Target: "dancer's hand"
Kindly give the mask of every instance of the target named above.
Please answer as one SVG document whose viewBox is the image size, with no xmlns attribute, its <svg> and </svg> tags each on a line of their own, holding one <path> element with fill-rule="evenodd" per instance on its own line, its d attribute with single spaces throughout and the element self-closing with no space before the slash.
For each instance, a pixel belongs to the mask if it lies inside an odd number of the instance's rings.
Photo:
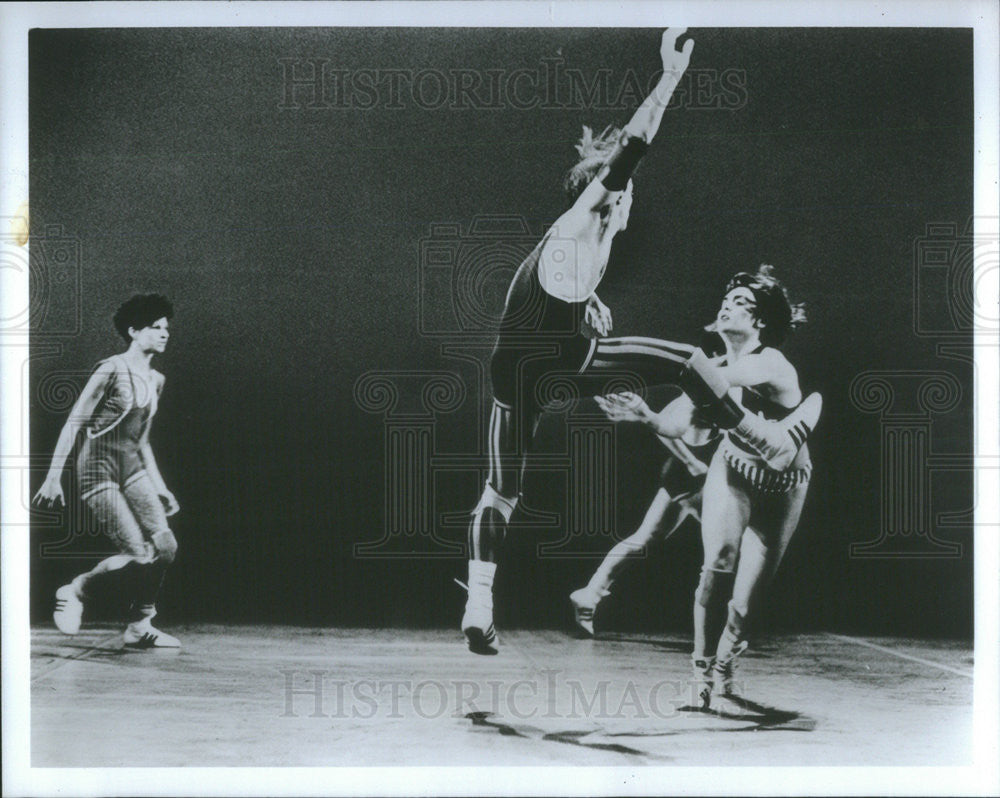
<svg viewBox="0 0 1000 798">
<path fill-rule="evenodd" d="M 624 392 L 595 398 L 595 400 L 611 421 L 616 422 L 639 422 L 646 421 L 652 413 L 644 400 L 636 394 L 631 392 Z"/>
<path fill-rule="evenodd" d="M 606 336 L 611 332 L 612 326 L 612 317 L 610 309 L 600 301 L 595 293 L 588 300 L 585 313 L 585 322 L 596 332 L 598 336 Z"/>
<path fill-rule="evenodd" d="M 32 500 L 33 505 L 45 507 L 60 507 L 65 506 L 65 500 L 59 476 L 53 476 L 51 475 L 46 477 L 44 482 Z"/>
<path fill-rule="evenodd" d="M 667 28 L 662 35 L 660 54 L 665 75 L 673 76 L 678 82 L 689 64 L 690 58 L 694 45 L 694 40 L 689 38 L 684 44 L 679 52 L 676 48 L 677 39 L 687 31 L 686 27 L 679 28 Z"/>
<path fill-rule="evenodd" d="M 173 494 L 168 490 L 165 489 L 158 493 L 160 500 L 163 505 L 166 516 L 171 516 L 177 513 L 180 509 L 179 504 Z"/>
</svg>

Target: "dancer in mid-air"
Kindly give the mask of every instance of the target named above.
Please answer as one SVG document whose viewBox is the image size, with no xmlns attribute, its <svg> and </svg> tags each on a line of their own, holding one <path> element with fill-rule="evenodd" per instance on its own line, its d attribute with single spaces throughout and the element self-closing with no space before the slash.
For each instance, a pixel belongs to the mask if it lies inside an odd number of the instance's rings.
<svg viewBox="0 0 1000 798">
<path fill-rule="evenodd" d="M 679 52 L 675 45 L 686 29 L 669 29 L 663 33 L 660 52 L 664 73 L 648 98 L 642 103 L 623 130 L 609 128 L 596 137 L 587 127 L 577 147 L 579 159 L 564 181 L 572 203 L 518 269 L 511 282 L 490 365 L 494 399 L 489 426 L 489 475 L 469 526 L 469 595 L 461 625 L 471 651 L 481 654 L 497 654 L 498 642 L 493 623 L 493 585 L 499 548 L 519 496 L 521 477 L 539 419 L 545 407 L 544 384 L 546 376 L 606 372 L 633 373 L 656 384 L 674 382 L 693 347 L 644 338 L 597 339 L 586 334 L 586 324 L 600 337 L 611 332 L 611 314 L 594 293 L 605 271 L 614 235 L 626 228 L 632 199 L 632 173 L 658 129 L 665 110 L 688 63 L 695 42 L 687 40 Z"/>
<path fill-rule="evenodd" d="M 725 355 L 711 360 L 700 350 L 691 357 L 684 382 L 688 407 L 675 407 L 670 426 L 651 424 L 659 434 L 679 434 L 687 418 L 694 427 L 717 426 L 725 432 L 709 467 L 702 494 L 702 531 L 704 563 L 695 596 L 693 665 L 698 698 L 704 708 L 710 705 L 713 690 L 724 696 L 732 696 L 735 660 L 747 647 L 748 625 L 798 525 L 812 470 L 806 440 L 819 419 L 822 401 L 816 392 L 803 401 L 796 370 L 778 349 L 790 332 L 806 321 L 803 306 L 790 303 L 786 289 L 766 264 L 755 273 L 739 273 L 731 279 L 714 323 L 710 327 L 725 340 Z M 654 417 L 635 394 L 606 397 L 602 405 L 623 419 Z M 783 438 L 769 431 L 780 428 L 795 446 L 776 446 Z"/>
<path fill-rule="evenodd" d="M 178 545 L 166 519 L 179 510 L 177 501 L 163 482 L 149 440 L 149 429 L 164 383 L 164 376 L 150 366 L 153 355 L 164 352 L 169 336 L 168 323 L 174 312 L 170 301 L 158 294 L 133 296 L 116 311 L 113 324 L 128 346 L 125 352 L 102 360 L 81 393 L 60 433 L 47 477 L 33 501 L 43 507 L 65 504 L 60 475 L 81 432 L 76 468 L 79 493 L 102 532 L 108 536 L 120 551 L 58 589 L 53 619 L 59 631 L 72 635 L 79 631 L 84 607 L 96 582 L 115 579 L 131 601 L 124 643 L 129 648 L 177 648 L 180 641 L 152 626 L 156 599 L 166 568 L 174 559 Z"/>
<path fill-rule="evenodd" d="M 679 52 L 675 45 L 686 29 L 669 29 L 663 33 L 660 53 L 664 71 L 656 86 L 622 131 L 609 128 L 596 138 L 587 127 L 577 149 L 580 158 L 564 181 L 572 202 L 517 270 L 509 288 L 490 365 L 494 399 L 488 433 L 489 474 L 469 526 L 469 593 L 461 625 L 471 652 L 495 655 L 498 643 L 493 621 L 493 586 L 499 549 L 518 500 L 521 478 L 540 416 L 548 404 L 549 378 L 575 381 L 583 397 L 607 392 L 607 387 L 597 387 L 591 377 L 626 376 L 641 387 L 682 383 L 686 374 L 697 375 L 684 367 L 696 347 L 647 337 L 604 338 L 611 330 L 611 313 L 595 294 L 607 264 L 614 235 L 626 228 L 632 200 L 632 173 L 658 129 L 666 107 L 688 63 L 694 42 L 688 39 Z M 780 451 L 795 445 L 780 429 L 781 440 L 772 444 Z M 748 413 L 739 424 L 757 429 L 756 417 Z M 761 430 L 764 441 L 773 433 Z"/>
</svg>

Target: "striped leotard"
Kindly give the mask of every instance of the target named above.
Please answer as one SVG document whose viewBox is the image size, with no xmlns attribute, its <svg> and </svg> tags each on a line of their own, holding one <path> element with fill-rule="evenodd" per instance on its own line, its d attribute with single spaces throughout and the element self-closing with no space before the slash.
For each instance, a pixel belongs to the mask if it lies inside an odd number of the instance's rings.
<svg viewBox="0 0 1000 798">
<path fill-rule="evenodd" d="M 808 482 L 812 468 L 807 444 L 803 444 L 791 466 L 783 471 L 777 471 L 767 466 L 762 457 L 757 453 L 733 431 L 727 431 L 720 446 L 720 450 L 727 464 L 738 473 L 755 489 L 763 493 L 785 493 Z M 739 403 L 748 411 L 771 421 L 782 420 L 796 409 L 777 404 L 750 387 L 742 387 Z"/>
</svg>

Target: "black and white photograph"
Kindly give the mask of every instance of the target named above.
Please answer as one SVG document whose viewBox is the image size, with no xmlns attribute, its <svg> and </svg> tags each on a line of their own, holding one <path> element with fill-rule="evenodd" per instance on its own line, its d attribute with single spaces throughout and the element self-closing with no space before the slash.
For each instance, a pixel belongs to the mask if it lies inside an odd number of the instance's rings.
<svg viewBox="0 0 1000 798">
<path fill-rule="evenodd" d="M 998 678 L 1000 253 L 997 198 L 998 12 L 993 3 L 753 3 L 12 3 L 0 11 L 2 459 L 4 795 L 998 794 Z"/>
</svg>

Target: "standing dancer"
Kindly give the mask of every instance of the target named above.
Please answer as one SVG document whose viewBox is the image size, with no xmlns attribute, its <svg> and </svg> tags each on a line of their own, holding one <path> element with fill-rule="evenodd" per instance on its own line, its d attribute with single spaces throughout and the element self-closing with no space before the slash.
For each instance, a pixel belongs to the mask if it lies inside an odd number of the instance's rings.
<svg viewBox="0 0 1000 798">
<path fill-rule="evenodd" d="M 638 422 L 650 428 L 670 453 L 661 471 L 661 483 L 638 529 L 613 547 L 585 586 L 570 595 L 577 627 L 589 635 L 594 635 L 594 614 L 601 600 L 609 595 L 612 584 L 625 568 L 644 552 L 646 546 L 655 540 L 667 540 L 689 517 L 700 525 L 703 490 L 710 463 L 721 440 L 721 433 L 716 427 L 697 426 L 705 421 L 695 417 L 693 404 L 686 394 L 669 403 L 660 413 L 654 413 L 640 396 L 627 392 L 594 398 L 610 420 L 617 422 Z M 769 431 L 779 443 L 785 431 L 781 425 Z"/>
<path fill-rule="evenodd" d="M 121 580 L 132 601 L 123 643 L 130 648 L 179 647 L 179 640 L 151 626 L 156 598 L 167 566 L 174 560 L 178 544 L 166 520 L 180 508 L 160 475 L 149 441 L 149 428 L 166 378 L 150 366 L 153 355 L 164 351 L 169 337 L 168 321 L 174 313 L 170 301 L 159 294 L 133 296 L 116 311 L 114 325 L 129 349 L 100 362 L 74 406 L 60 434 L 47 477 L 33 501 L 45 507 L 65 504 L 60 477 L 79 432 L 84 432 L 76 463 L 80 494 L 102 530 L 122 552 L 105 559 L 57 590 L 53 619 L 60 632 L 72 635 L 79 631 L 84 605 L 96 580 L 115 578 Z"/>
<path fill-rule="evenodd" d="M 606 269 L 613 237 L 626 228 L 632 199 L 631 175 L 658 129 L 664 112 L 689 61 L 694 42 L 689 39 L 678 52 L 676 42 L 686 29 L 665 30 L 661 43 L 662 77 L 622 131 L 610 127 L 596 138 L 588 127 L 577 147 L 580 158 L 564 181 L 573 202 L 522 264 L 512 279 L 491 361 L 494 400 L 489 427 L 489 473 L 479 503 L 473 511 L 469 531 L 469 594 L 461 625 L 471 651 L 478 654 L 497 654 L 498 642 L 493 623 L 493 586 L 498 552 L 518 500 L 524 466 L 545 401 L 543 379 L 551 375 L 574 376 L 605 372 L 630 373 L 655 383 L 674 382 L 693 348 L 645 338 L 592 339 L 581 328 L 587 323 L 598 336 L 611 332 L 611 313 L 594 293 Z"/>
<path fill-rule="evenodd" d="M 662 438 L 703 436 L 705 426 L 715 426 L 725 431 L 704 480 L 701 511 L 704 564 L 695 596 L 693 665 L 698 698 L 704 708 L 710 706 L 713 683 L 722 695 L 732 695 L 735 658 L 746 649 L 747 619 L 758 606 L 763 590 L 774 574 L 799 520 L 812 468 L 805 442 L 819 418 L 822 401 L 818 393 L 802 399 L 796 371 L 778 349 L 789 332 L 806 320 L 802 305 L 791 305 L 785 287 L 772 276 L 772 267 L 764 265 L 755 274 L 739 273 L 731 279 L 716 319 L 708 329 L 722 335 L 726 354 L 710 361 L 700 349 L 691 356 L 681 381 L 686 394 L 655 415 L 638 395 L 626 393 L 599 398 L 600 405 L 613 421 L 642 421 Z"/>
<path fill-rule="evenodd" d="M 766 585 L 774 575 L 799 521 L 812 470 L 806 439 L 820 417 L 821 397 L 815 393 L 803 400 L 795 368 L 778 349 L 789 332 L 806 321 L 803 306 L 792 304 L 782 283 L 772 276 L 772 267 L 764 265 L 755 274 L 739 273 L 730 280 L 713 328 L 725 339 L 725 358 L 715 363 L 698 351 L 691 359 L 685 388 L 701 416 L 727 430 L 709 468 L 703 492 L 702 531 L 705 561 L 695 594 L 693 667 L 698 698 L 705 709 L 710 705 L 713 687 L 724 696 L 732 695 L 735 660 L 747 647 L 748 620 L 758 607 Z M 783 432 L 768 438 L 774 426 Z"/>
</svg>

